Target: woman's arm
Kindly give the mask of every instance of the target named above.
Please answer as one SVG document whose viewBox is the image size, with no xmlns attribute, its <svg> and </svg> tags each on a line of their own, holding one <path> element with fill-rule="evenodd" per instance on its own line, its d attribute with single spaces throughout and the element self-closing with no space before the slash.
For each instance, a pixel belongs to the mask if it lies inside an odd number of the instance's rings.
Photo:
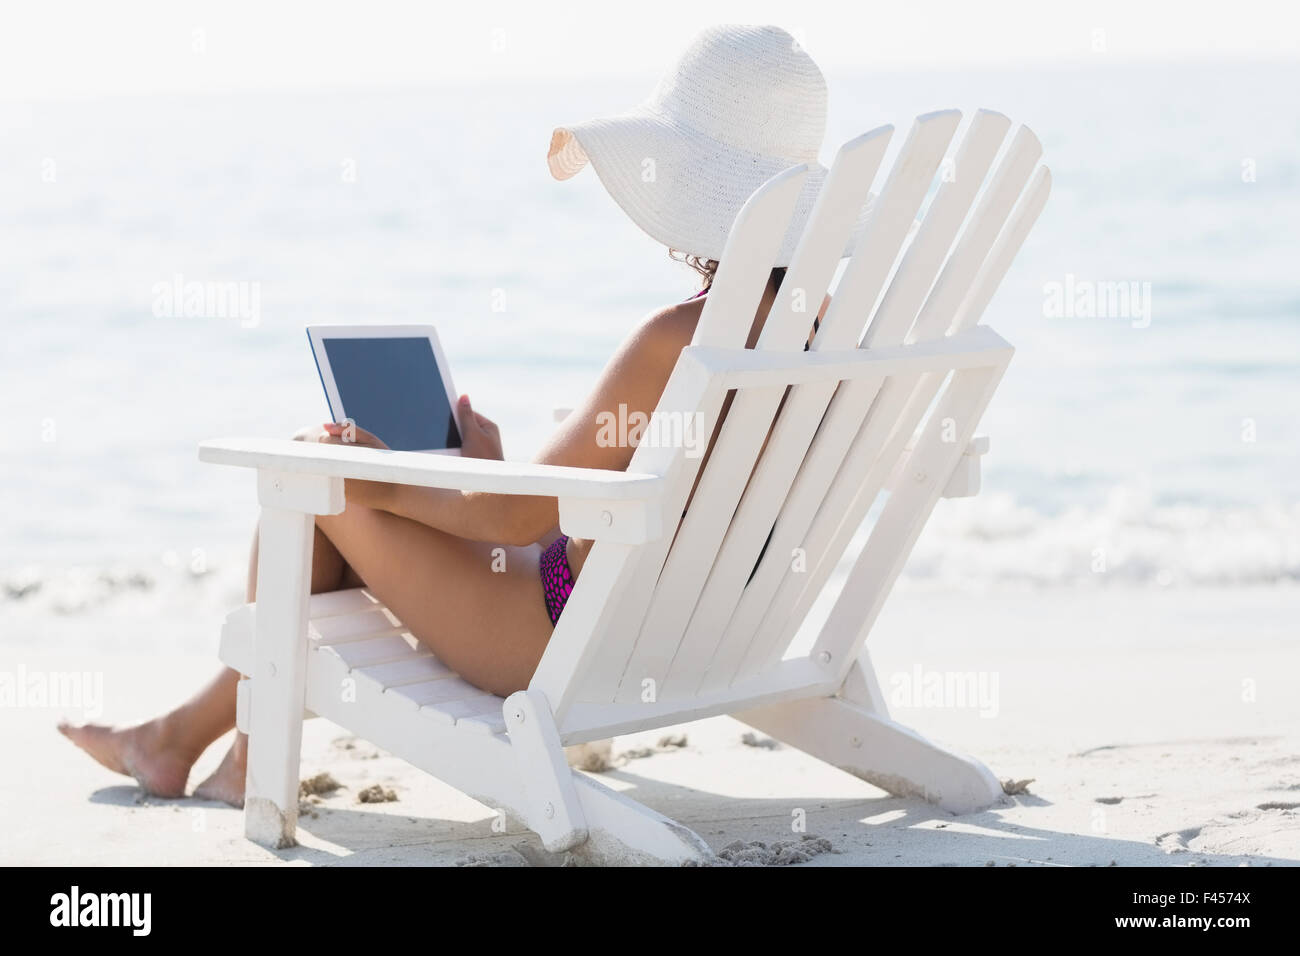
<svg viewBox="0 0 1300 956">
<path fill-rule="evenodd" d="M 699 304 L 687 302 L 663 310 L 645 319 L 621 346 L 603 371 L 593 391 L 563 422 L 536 459 L 537 463 L 625 471 L 635 449 L 618 440 L 625 435 L 623 429 L 600 427 L 608 414 L 615 423 L 639 412 L 648 416 L 655 408 L 682 348 L 689 344 L 699 313 Z M 348 480 L 346 491 L 348 500 L 379 508 L 466 539 L 523 546 L 537 541 L 558 525 L 558 503 L 554 497 L 506 495 Z M 465 396 L 456 408 L 465 445 L 462 451 L 472 457 L 501 459 L 501 444 L 494 424 L 474 411 Z M 334 434 L 322 440 L 341 441 Z"/>
</svg>

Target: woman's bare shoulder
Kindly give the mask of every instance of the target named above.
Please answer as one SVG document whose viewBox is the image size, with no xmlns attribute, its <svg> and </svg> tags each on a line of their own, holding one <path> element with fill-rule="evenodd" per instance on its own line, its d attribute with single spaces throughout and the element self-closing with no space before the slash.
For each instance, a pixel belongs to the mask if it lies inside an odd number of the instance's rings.
<svg viewBox="0 0 1300 956">
<path fill-rule="evenodd" d="M 668 305 L 647 315 L 634 330 L 629 343 L 638 351 L 675 362 L 682 349 L 691 344 L 705 301 L 702 297 Z"/>
<path fill-rule="evenodd" d="M 606 365 L 592 390 L 564 421 L 538 460 L 546 463 L 620 470 L 626 468 L 633 449 L 624 443 L 610 442 L 602 438 L 601 430 L 609 415 L 622 416 L 633 412 L 648 415 L 655 410 L 683 348 L 689 345 L 702 309 L 702 301 L 694 300 L 667 306 L 648 315 L 635 326 Z"/>
</svg>

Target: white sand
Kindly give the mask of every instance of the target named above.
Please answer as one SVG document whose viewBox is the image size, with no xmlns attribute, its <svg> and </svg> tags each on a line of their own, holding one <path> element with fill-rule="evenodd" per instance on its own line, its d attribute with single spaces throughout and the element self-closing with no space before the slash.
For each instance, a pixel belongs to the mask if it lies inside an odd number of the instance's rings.
<svg viewBox="0 0 1300 956">
<path fill-rule="evenodd" d="M 1028 794 L 987 812 L 957 818 L 916 800 L 899 800 L 791 749 L 742 744 L 746 727 L 726 717 L 682 726 L 689 744 L 625 763 L 600 778 L 697 830 L 716 850 L 736 841 L 790 841 L 794 811 L 805 811 L 808 831 L 834 847 L 803 864 L 1288 865 L 1300 862 L 1300 649 L 1294 641 L 1297 589 L 971 595 L 900 593 L 892 598 L 870 643 L 887 695 L 897 688 L 892 675 L 969 670 L 997 678 L 996 715 L 981 717 L 976 707 L 895 707 L 895 718 L 985 761 L 1000 778 L 1033 779 Z M 243 840 L 239 812 L 210 802 L 144 799 L 132 782 L 100 768 L 56 734 L 53 708 L 0 709 L 0 743 L 11 768 L 0 783 L 0 862 L 12 864 L 426 864 L 546 862 L 529 834 L 494 834 L 487 809 L 322 720 L 306 724 L 302 775 L 328 771 L 344 785 L 301 821 L 299 848 L 274 853 Z M 0 670 L 97 671 L 104 673 L 104 720 L 127 720 L 159 712 L 213 671 L 211 657 L 91 651 L 130 645 L 132 628 L 147 627 L 150 647 L 175 628 L 210 627 L 215 648 L 215 620 L 112 621 L 108 635 L 87 630 L 100 622 L 83 617 L 11 625 L 0 648 Z M 376 783 L 397 792 L 397 802 L 359 805 L 357 793 Z M 662 731 L 618 739 L 615 753 L 654 744 Z M 206 753 L 190 780 L 196 784 L 220 757 L 221 745 Z"/>
</svg>

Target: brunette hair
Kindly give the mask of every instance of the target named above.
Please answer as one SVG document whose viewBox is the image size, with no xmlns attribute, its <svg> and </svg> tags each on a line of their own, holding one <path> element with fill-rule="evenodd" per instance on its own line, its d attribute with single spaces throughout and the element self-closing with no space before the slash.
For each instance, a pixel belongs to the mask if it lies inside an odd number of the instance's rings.
<svg viewBox="0 0 1300 956">
<path fill-rule="evenodd" d="M 701 276 L 701 291 L 709 290 L 719 264 L 717 260 L 683 253 L 670 249 L 669 256 L 676 261 L 684 263 Z M 772 269 L 771 278 L 778 290 L 786 274 L 786 266 Z"/>
</svg>

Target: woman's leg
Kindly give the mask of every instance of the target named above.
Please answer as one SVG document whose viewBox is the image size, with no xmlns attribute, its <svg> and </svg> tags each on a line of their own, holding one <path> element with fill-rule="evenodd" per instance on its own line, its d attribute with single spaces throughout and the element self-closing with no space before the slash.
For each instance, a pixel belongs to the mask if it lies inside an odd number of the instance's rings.
<svg viewBox="0 0 1300 956">
<path fill-rule="evenodd" d="M 538 568 L 539 546 L 516 547 L 465 540 L 387 512 L 352 504 L 342 514 L 317 517 L 317 525 L 374 595 L 395 613 L 412 633 L 464 679 L 502 697 L 527 686 L 553 631 L 546 609 Z"/>
<path fill-rule="evenodd" d="M 247 765 L 247 735 L 241 732 L 237 734 L 217 769 L 195 788 L 193 794 L 196 798 L 224 802 L 237 807 L 243 807 Z M 362 583 L 318 527 L 314 533 L 311 594 L 358 586 Z M 235 725 L 235 687 L 241 675 L 230 668 L 224 668 L 207 694 L 200 693 L 207 703 L 220 713 L 225 728 L 218 735 L 223 734 Z M 255 532 L 249 559 L 246 589 L 247 602 L 256 600 L 258 560 L 258 536 Z"/>
<path fill-rule="evenodd" d="M 335 586 L 353 587 L 363 583 L 423 642 L 467 680 L 504 696 L 527 685 L 552 631 L 537 570 L 538 548 L 499 548 L 460 539 L 382 511 L 351 504 L 342 515 L 318 517 L 314 552 L 334 555 L 325 569 L 327 578 L 336 573 Z M 245 788 L 247 737 L 239 733 L 218 769 L 195 789 L 195 796 L 242 806 Z M 229 687 L 212 687 L 213 706 L 230 707 L 221 713 L 227 730 L 233 721 L 235 671 L 226 671 Z M 248 588 L 254 598 L 256 548 Z M 325 589 L 313 574 L 313 593 Z M 314 572 L 323 570 L 315 561 Z"/>
<path fill-rule="evenodd" d="M 240 675 L 232 669 L 223 668 L 206 686 L 178 707 L 158 718 L 128 727 L 60 724 L 58 730 L 110 770 L 133 776 L 145 791 L 161 797 L 182 797 L 191 767 L 208 746 L 235 726 L 235 687 Z M 194 791 L 196 796 L 242 804 L 245 739 L 240 733 L 219 769 Z M 318 529 L 315 536 L 311 587 L 313 593 L 350 586 L 355 577 L 326 536 Z M 250 602 L 256 597 L 257 534 L 253 535 L 247 591 Z"/>
</svg>

